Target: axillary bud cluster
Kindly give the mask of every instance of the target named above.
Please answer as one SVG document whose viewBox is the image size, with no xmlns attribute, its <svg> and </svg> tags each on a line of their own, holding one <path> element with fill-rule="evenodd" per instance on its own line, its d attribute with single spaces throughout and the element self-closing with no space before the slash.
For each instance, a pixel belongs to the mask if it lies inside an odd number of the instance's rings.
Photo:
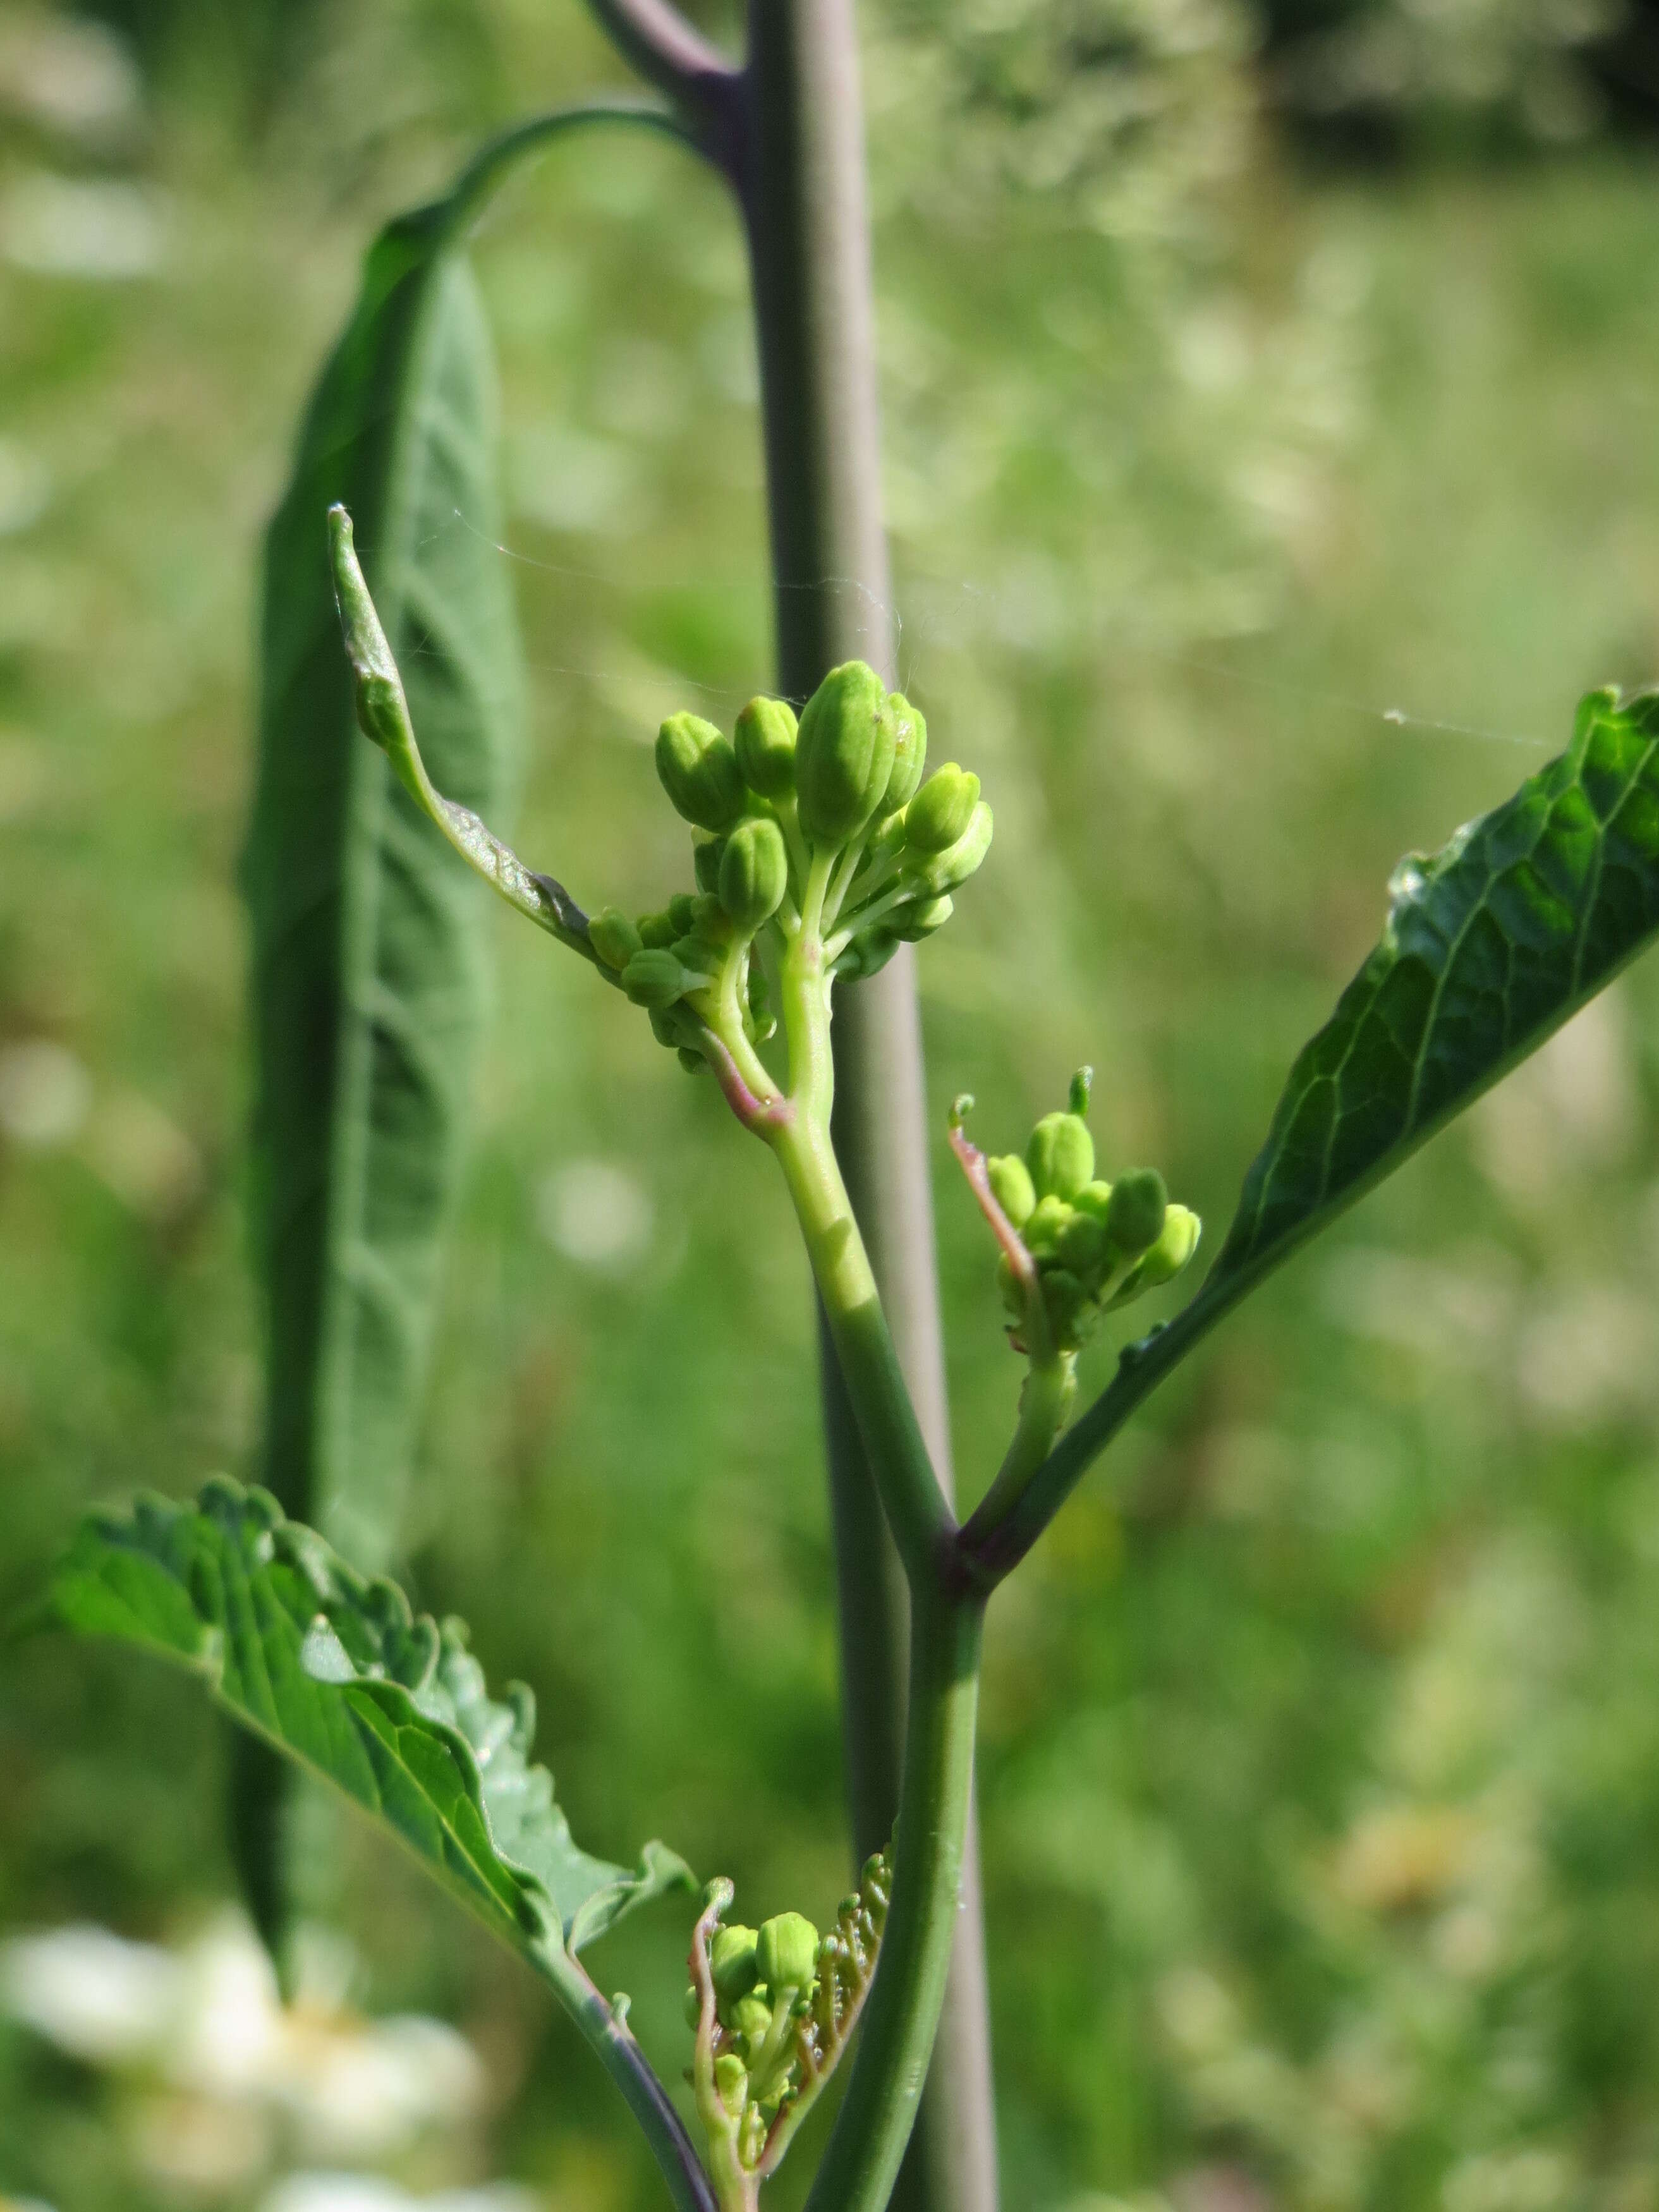
<svg viewBox="0 0 1659 2212">
<path fill-rule="evenodd" d="M 998 1280 L 1017 1348 L 1033 1352 L 1034 1322 L 1045 1328 L 1056 1352 L 1075 1352 L 1103 1316 L 1170 1280 L 1188 1263 L 1198 1244 L 1201 1225 L 1195 1212 L 1169 1200 L 1163 1176 L 1154 1169 L 1128 1169 L 1110 1182 L 1097 1176 L 1095 1147 L 1086 1121 L 1091 1073 L 1085 1067 L 1073 1077 L 1068 1109 L 1043 1115 L 1033 1130 L 1024 1152 L 988 1158 L 985 1165 L 992 1194 L 1033 1266 L 1041 1316 L 1032 1312 L 1033 1274 L 1006 1250 L 998 1264 Z"/>
</svg>

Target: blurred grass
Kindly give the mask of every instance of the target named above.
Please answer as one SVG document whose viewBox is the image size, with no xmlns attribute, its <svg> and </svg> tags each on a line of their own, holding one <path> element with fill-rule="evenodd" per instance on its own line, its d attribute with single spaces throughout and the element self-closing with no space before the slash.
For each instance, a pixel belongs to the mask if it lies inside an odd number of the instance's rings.
<svg viewBox="0 0 1659 2212">
<path fill-rule="evenodd" d="M 1659 2203 L 1659 974 L 1647 969 L 1268 1289 L 1092 1477 L 990 1623 L 981 1793 L 1009 2205 L 1103 2212 L 1103 2197 L 1160 2190 L 1181 2212 L 1644 2212 Z M 1659 664 L 1658 233 L 1650 161 L 1591 150 L 1573 160 L 1343 184 L 1297 175 L 1251 124 L 1243 47 L 1212 10 L 1214 36 L 1104 208 L 1086 173 L 1040 187 L 993 134 L 957 129 L 926 41 L 872 27 L 883 373 L 904 672 L 942 756 L 984 772 L 999 842 L 961 915 L 921 960 L 936 1116 L 959 1089 L 984 1142 L 1009 1143 L 1079 1062 L 1112 1162 L 1153 1158 L 1221 1226 L 1290 1057 L 1374 939 L 1396 856 L 1500 797 L 1566 738 L 1573 700 L 1609 678 L 1636 684 Z M 501 4 L 436 33 L 416 9 L 340 13 L 251 153 L 187 73 L 98 143 L 15 115 L 0 161 L 0 1603 L 9 1606 L 85 1502 L 246 1468 L 258 1419 L 256 1314 L 238 1205 L 246 1098 L 242 923 L 233 896 L 246 781 L 255 538 L 372 222 L 442 175 L 461 134 L 514 99 L 556 99 L 611 72 L 575 14 Z M 752 1914 L 828 1909 L 844 1884 L 835 1662 L 805 1272 L 775 1179 L 613 997 L 508 918 L 482 1137 L 450 1277 L 409 1577 L 424 1604 L 455 1608 L 495 1677 L 530 1680 L 578 1833 L 609 1852 L 662 1833 L 703 1870 L 731 1870 Z M 509 195 L 479 244 L 506 378 L 512 540 L 534 673 L 533 762 L 517 841 L 533 864 L 636 908 L 685 873 L 673 819 L 655 795 L 647 739 L 668 708 L 728 715 L 768 674 L 763 538 L 742 257 L 720 191 L 657 145 L 556 155 Z M 0 1688 L 0 1921 L 100 1917 L 134 1933 L 186 1925 L 227 1887 L 217 1729 L 185 1686 L 84 1653 L 5 1653 Z M 540 2184 L 563 2212 L 656 2200 L 617 2108 L 511 1964 L 367 1844 L 353 1846 L 364 1996 L 445 2011 L 501 2057 L 499 2168 Z M 162 2202 L 131 2177 L 117 2106 L 89 2075 L 0 2036 L 0 2180 L 64 2212 Z M 938 1194 L 961 1483 L 986 1480 L 1014 1401 L 987 1253 L 939 1150 Z M 96 277 L 41 267 L 40 174 L 144 194 L 148 273 Z M 668 2074 L 684 2063 L 673 1917 L 617 1939 L 601 1967 Z M 635 1231 L 609 1267 L 574 1257 L 595 1162 L 629 1179 Z"/>
</svg>

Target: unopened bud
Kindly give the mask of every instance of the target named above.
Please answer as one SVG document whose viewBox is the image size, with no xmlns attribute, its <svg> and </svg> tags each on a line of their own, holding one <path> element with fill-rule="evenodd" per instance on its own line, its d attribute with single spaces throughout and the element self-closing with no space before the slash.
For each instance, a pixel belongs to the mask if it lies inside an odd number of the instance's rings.
<svg viewBox="0 0 1659 2212">
<path fill-rule="evenodd" d="M 771 819 L 750 817 L 738 823 L 728 838 L 720 866 L 719 892 L 721 905 L 737 929 L 745 936 L 752 933 L 779 908 L 787 887 L 788 860 L 782 831 Z"/>
<path fill-rule="evenodd" d="M 944 926 L 955 909 L 950 896 L 943 896 L 900 910 L 893 923 L 894 933 L 902 941 L 918 944 Z"/>
<path fill-rule="evenodd" d="M 1097 1282 L 1104 1269 L 1108 1247 L 1107 1231 L 1102 1224 L 1087 1213 L 1078 1210 L 1066 1224 L 1057 1240 L 1056 1250 L 1066 1267 L 1085 1283 Z"/>
<path fill-rule="evenodd" d="M 750 702 L 738 714 L 734 732 L 735 753 L 743 779 L 751 790 L 764 796 L 780 799 L 793 787 L 798 726 L 796 715 L 785 701 L 759 696 Z"/>
<path fill-rule="evenodd" d="M 794 767 L 802 830 L 816 845 L 841 846 L 871 817 L 886 791 L 893 764 L 896 734 L 881 679 L 866 664 L 854 660 L 830 671 L 809 701 L 800 718 Z"/>
<path fill-rule="evenodd" d="M 982 800 L 974 807 L 967 828 L 954 843 L 914 870 L 914 878 L 926 891 L 937 896 L 954 890 L 975 873 L 984 860 L 992 842 L 994 825 L 991 808 Z"/>
<path fill-rule="evenodd" d="M 1048 1250 L 1055 1244 L 1060 1234 L 1073 1217 L 1073 1209 L 1061 1199 L 1051 1194 L 1040 1198 L 1023 1228 L 1024 1241 L 1033 1252 Z"/>
<path fill-rule="evenodd" d="M 725 841 L 719 837 L 694 840 L 693 851 L 695 877 L 701 891 L 710 895 L 717 893 L 720 862 L 725 848 Z"/>
<path fill-rule="evenodd" d="M 1167 1190 L 1162 1176 L 1154 1169 L 1127 1170 L 1114 1185 L 1106 1222 L 1107 1231 L 1114 1245 L 1126 1255 L 1144 1253 L 1157 1243 L 1164 1227 L 1167 1208 Z"/>
<path fill-rule="evenodd" d="M 758 1933 L 756 1952 L 757 1978 L 772 1991 L 775 2001 L 780 1989 L 809 1987 L 813 1978 L 819 1938 L 817 1929 L 801 1914 L 791 1911 L 764 1922 Z"/>
<path fill-rule="evenodd" d="M 1073 1114 L 1056 1111 L 1045 1115 L 1037 1123 L 1027 1146 L 1026 1158 L 1035 1188 L 1040 1196 L 1053 1194 L 1068 1200 L 1075 1199 L 1094 1176 L 1094 1146 L 1085 1123 Z"/>
<path fill-rule="evenodd" d="M 999 1293 L 1006 1310 L 1016 1320 L 1024 1315 L 1025 1309 L 1025 1287 L 1007 1254 L 1003 1252 L 998 1258 L 995 1273 Z"/>
<path fill-rule="evenodd" d="M 679 1034 L 674 1020 L 670 1012 L 664 1009 L 653 1007 L 648 1010 L 648 1020 L 653 1036 L 658 1042 L 667 1048 L 678 1049 Z"/>
<path fill-rule="evenodd" d="M 718 975 L 723 963 L 724 949 L 712 945 L 700 932 L 694 932 L 675 940 L 670 950 L 686 972 L 684 988 L 690 990 L 698 988 Z"/>
<path fill-rule="evenodd" d="M 702 1073 L 707 1064 L 702 1054 L 690 1047 L 680 1046 L 677 1048 L 678 1061 L 684 1071 L 690 1074 Z"/>
<path fill-rule="evenodd" d="M 1031 1214 L 1037 1199 L 1030 1174 L 1024 1162 L 1017 1155 L 993 1157 L 986 1163 L 990 1187 L 1005 1215 L 1016 1229 L 1022 1228 Z"/>
<path fill-rule="evenodd" d="M 683 892 L 674 895 L 670 900 L 666 911 L 677 935 L 689 934 L 694 927 L 696 920 L 695 900 L 691 894 Z"/>
<path fill-rule="evenodd" d="M 726 829 L 744 810 L 744 786 L 732 745 L 713 724 L 684 711 L 667 719 L 660 726 L 655 749 L 657 771 L 672 803 L 683 817 L 697 826 L 716 832 Z"/>
<path fill-rule="evenodd" d="M 720 2102 L 729 2117 L 735 2119 L 741 2116 L 747 2100 L 748 2072 L 741 2059 L 733 2053 L 726 2052 L 715 2059 L 714 2066 L 714 2084 Z"/>
<path fill-rule="evenodd" d="M 1112 1185 L 1105 1181 L 1097 1179 L 1090 1181 L 1072 1201 L 1079 1211 L 1087 1214 L 1104 1226 L 1111 1199 Z"/>
<path fill-rule="evenodd" d="M 700 2029 L 702 2012 L 701 1993 L 694 1984 L 686 1988 L 683 2002 L 683 2008 L 687 2025 L 694 2031 Z"/>
<path fill-rule="evenodd" d="M 1168 1206 L 1161 1234 L 1136 1271 L 1136 1286 L 1146 1289 L 1155 1288 L 1172 1279 L 1190 1261 L 1200 1239 L 1201 1224 L 1198 1216 L 1184 1206 L 1175 1204 Z"/>
<path fill-rule="evenodd" d="M 684 994 L 688 980 L 677 957 L 670 951 L 645 949 L 633 955 L 622 971 L 623 988 L 629 998 L 635 1004 L 659 1011 L 673 1004 Z"/>
<path fill-rule="evenodd" d="M 1041 1278 L 1042 1295 L 1056 1340 L 1062 1349 L 1075 1349 L 1081 1331 L 1088 1295 L 1080 1279 L 1066 1269 L 1045 1270 Z"/>
<path fill-rule="evenodd" d="M 757 1931 L 741 1924 L 721 1926 L 714 1934 L 709 1949 L 710 1972 L 717 1995 L 726 2003 L 734 2002 L 753 1988 L 758 1978 L 756 1961 Z"/>
<path fill-rule="evenodd" d="M 884 817 L 908 806 L 921 781 L 927 753 L 927 724 L 920 711 L 897 692 L 888 695 L 887 708 L 893 723 L 895 737 L 894 759 L 887 787 L 878 811 Z"/>
<path fill-rule="evenodd" d="M 772 2008 L 763 1999 L 751 1993 L 736 2001 L 730 2008 L 729 2026 L 744 2039 L 752 2059 L 771 2027 L 773 2017 Z"/>
<path fill-rule="evenodd" d="M 942 854 L 961 838 L 969 825 L 981 795 L 980 778 L 952 762 L 938 768 L 916 793 L 906 812 L 906 842 L 911 850 L 924 856 Z"/>
<path fill-rule="evenodd" d="M 596 953 L 607 967 L 618 971 L 625 968 L 634 954 L 642 949 L 642 936 L 634 922 L 615 908 L 606 907 L 595 915 L 589 922 L 589 939 Z"/>
<path fill-rule="evenodd" d="M 675 924 L 668 913 L 664 911 L 647 914 L 641 916 L 637 925 L 642 945 L 648 950 L 662 949 L 672 944 L 675 937 L 684 933 Z"/>
</svg>

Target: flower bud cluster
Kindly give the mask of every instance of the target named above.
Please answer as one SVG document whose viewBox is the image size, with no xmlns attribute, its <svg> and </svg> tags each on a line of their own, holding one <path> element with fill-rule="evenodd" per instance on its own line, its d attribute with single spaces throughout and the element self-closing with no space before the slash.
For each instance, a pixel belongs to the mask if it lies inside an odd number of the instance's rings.
<svg viewBox="0 0 1659 2212">
<path fill-rule="evenodd" d="M 833 2069 L 849 2037 L 873 1972 L 890 1894 L 891 1862 L 884 1851 L 866 1861 L 859 1888 L 841 1902 L 834 1926 L 823 1937 L 804 1915 L 787 1911 L 753 1929 L 733 1923 L 717 1927 L 708 1944 L 707 1966 L 714 2000 L 712 2069 L 718 2100 L 744 2169 L 754 2172 L 770 2147 L 764 2170 L 770 2172 L 795 2124 Z M 702 2035 L 702 1992 L 696 1981 L 684 1993 L 687 2022 Z"/>
<path fill-rule="evenodd" d="M 589 922 L 589 944 L 631 999 L 649 1012 L 655 1034 L 691 1068 L 702 1066 L 704 1025 L 726 1038 L 737 1024 L 752 1046 L 775 1032 L 765 970 L 804 928 L 822 937 L 826 974 L 852 977 L 875 973 L 903 941 L 920 941 L 950 917 L 952 891 L 979 867 L 991 842 L 992 818 L 975 776 L 949 763 L 923 781 L 927 733 L 922 714 L 862 662 L 848 662 L 830 672 L 798 718 L 784 701 L 757 696 L 738 715 L 732 738 L 693 713 L 678 713 L 662 723 L 654 749 L 658 775 L 676 811 L 692 826 L 696 891 L 678 894 L 661 912 L 630 917 L 607 908 Z"/>
<path fill-rule="evenodd" d="M 1190 1261 L 1201 1232 L 1198 1217 L 1183 1206 L 1170 1204 L 1163 1178 L 1155 1169 L 1127 1170 L 1111 1182 L 1097 1176 L 1094 1144 L 1086 1122 L 1091 1071 L 1083 1068 L 1073 1080 L 1069 1109 L 1043 1115 L 1032 1133 L 1024 1154 L 992 1158 L 985 1164 L 991 1192 L 1035 1267 L 1036 1289 L 1055 1351 L 1073 1353 L 1082 1346 L 1101 1316 L 1173 1279 Z M 1029 1323 L 1030 1274 L 1006 1252 L 998 1262 L 999 1285 L 1016 1338 Z"/>
</svg>

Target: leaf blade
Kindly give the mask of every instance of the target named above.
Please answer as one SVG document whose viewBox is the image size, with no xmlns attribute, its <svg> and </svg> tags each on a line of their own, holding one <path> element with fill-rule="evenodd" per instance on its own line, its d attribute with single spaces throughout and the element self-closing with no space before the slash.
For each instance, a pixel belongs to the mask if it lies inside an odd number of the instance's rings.
<svg viewBox="0 0 1659 2212">
<path fill-rule="evenodd" d="M 1659 933 L 1659 694 L 1623 702 L 1604 690 L 1581 702 L 1572 744 L 1495 810 L 1463 827 L 1431 860 L 1409 855 L 1390 878 L 1390 909 L 1382 939 L 1292 1067 L 1265 1144 L 1247 1173 L 1234 1223 L 1194 1307 L 1232 1298 L 1367 1191 L 1570 1018 Z"/>
<path fill-rule="evenodd" d="M 499 808 L 512 775 L 521 682 L 508 580 L 498 553 L 494 362 L 476 287 L 455 240 L 455 204 L 443 200 L 390 223 L 368 252 L 359 301 L 313 395 L 289 489 L 267 538 L 259 773 L 242 878 L 254 929 L 254 1015 L 259 1075 L 255 1137 L 258 1238 L 267 1280 L 269 1405 L 264 1480 L 286 1506 L 375 1569 L 391 1559 L 426 1368 L 443 1229 L 463 1158 L 469 1080 L 486 997 L 486 919 L 463 867 L 422 832 L 416 811 L 379 757 L 360 741 L 334 605 L 325 516 L 335 500 L 349 497 L 363 523 L 380 601 L 404 661 L 428 746 L 450 787 L 472 805 Z"/>
<path fill-rule="evenodd" d="M 350 1798 L 410 1849 L 499 1936 L 548 1967 L 657 1896 L 693 1886 L 684 1863 L 660 1843 L 648 1844 L 633 1869 L 595 1858 L 575 1844 L 546 1770 L 530 1763 L 534 1705 L 524 1691 L 507 1704 L 490 1698 L 460 1625 L 415 1615 L 394 1584 L 359 1576 L 312 1531 L 288 1520 L 272 1497 L 222 1480 L 208 1484 L 193 1506 L 141 1498 L 130 1515 L 88 1515 L 52 1577 L 46 1600 L 52 1620 L 78 1635 L 114 1639 L 191 1668 L 231 1717 L 270 1747 Z"/>
<path fill-rule="evenodd" d="M 1263 1146 L 1248 1170 L 1230 1231 L 1201 1288 L 1172 1322 L 1124 1348 L 1112 1381 L 1056 1444 L 1023 1494 L 995 1519 L 971 1517 L 962 1534 L 965 1555 L 990 1586 L 1024 1555 L 1089 1466 L 1152 1389 L 1255 1285 L 1551 1036 L 1659 935 L 1659 692 L 1631 698 L 1602 690 L 1580 702 L 1571 744 L 1497 807 L 1460 829 L 1432 858 L 1408 855 L 1390 878 L 1390 909 L 1382 939 L 1293 1065 Z"/>
</svg>

